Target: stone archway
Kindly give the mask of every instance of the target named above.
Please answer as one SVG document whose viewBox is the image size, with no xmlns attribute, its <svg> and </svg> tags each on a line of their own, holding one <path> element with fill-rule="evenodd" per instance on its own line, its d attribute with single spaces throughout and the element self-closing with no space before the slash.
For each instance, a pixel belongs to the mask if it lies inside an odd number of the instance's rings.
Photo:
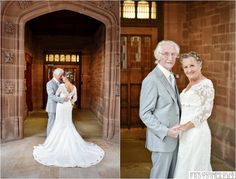
<svg viewBox="0 0 236 179">
<path fill-rule="evenodd" d="M 119 136 L 119 118 L 120 120 L 119 103 L 120 99 L 119 92 L 119 15 L 119 3 L 110 1 L 99 2 L 89 2 L 85 1 L 81 2 L 70 1 L 72 2 L 42 1 L 15 1 L 11 2 L 2 2 L 2 16 L 1 43 L 2 49 L 1 77 L 2 81 L 1 96 L 2 97 L 1 104 L 1 141 L 6 141 L 23 138 L 23 123 L 26 116 L 25 88 L 24 71 L 27 68 L 24 60 L 24 27 L 26 22 L 41 15 L 60 10 L 68 10 L 80 13 L 91 17 L 105 24 L 106 30 L 104 65 L 104 79 L 103 102 L 104 110 L 102 114 L 103 130 L 103 137 L 106 139 L 111 139 L 115 136 Z"/>
</svg>

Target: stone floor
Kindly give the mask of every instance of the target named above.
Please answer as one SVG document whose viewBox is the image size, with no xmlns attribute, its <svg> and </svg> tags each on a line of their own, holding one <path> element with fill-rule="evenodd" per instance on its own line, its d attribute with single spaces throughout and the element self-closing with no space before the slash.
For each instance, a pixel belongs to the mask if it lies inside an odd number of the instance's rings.
<svg viewBox="0 0 236 179">
<path fill-rule="evenodd" d="M 104 149 L 106 154 L 102 162 L 97 165 L 87 168 L 70 168 L 48 167 L 42 165 L 38 163 L 33 159 L 32 154 L 33 145 L 34 146 L 45 141 L 45 132 L 47 120 L 47 114 L 43 111 L 35 111 L 30 113 L 24 124 L 24 139 L 1 144 L 1 178 L 119 178 L 120 175 L 123 178 L 148 178 L 149 176 L 151 166 L 150 153 L 149 151 L 145 149 L 145 129 L 121 129 L 121 144 L 107 141 L 102 139 L 102 127 L 91 111 L 87 110 L 73 111 L 73 120 L 76 127 L 82 137 L 87 141 L 96 143 Z M 214 171 L 233 171 L 236 170 L 214 156 L 212 156 L 212 166 Z"/>
<path fill-rule="evenodd" d="M 47 120 L 47 114 L 43 111 L 35 111 L 29 114 L 24 124 L 24 139 L 5 143 L 1 143 L 1 178 L 119 178 L 120 172 L 120 155 L 119 140 L 117 143 L 106 141 L 102 139 L 102 127 L 101 125 L 93 114 L 93 113 L 88 110 L 73 111 L 73 120 L 76 127 L 82 137 L 87 141 L 92 142 L 97 144 L 105 150 L 105 156 L 103 160 L 97 165 L 87 168 L 69 168 L 49 167 L 42 165 L 38 163 L 33 159 L 32 154 L 33 146 L 44 142 L 45 138 L 45 132 Z"/>
<path fill-rule="evenodd" d="M 121 178 L 148 178 L 150 173 L 151 165 L 151 157 L 150 153 L 145 147 L 145 136 L 146 130 L 144 129 L 138 128 L 136 129 L 121 129 L 121 147 Z M 214 156 L 212 156 L 212 165 L 213 171 L 235 171 L 235 169 L 229 166 L 222 161 L 218 159 Z"/>
</svg>

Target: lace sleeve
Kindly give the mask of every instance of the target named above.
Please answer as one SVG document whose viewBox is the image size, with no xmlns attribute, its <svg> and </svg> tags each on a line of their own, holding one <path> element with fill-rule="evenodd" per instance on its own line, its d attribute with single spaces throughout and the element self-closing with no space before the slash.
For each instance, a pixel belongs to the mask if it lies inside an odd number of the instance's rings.
<svg viewBox="0 0 236 179">
<path fill-rule="evenodd" d="M 199 97 L 201 102 L 201 106 L 199 107 L 198 108 L 195 117 L 190 121 L 193 122 L 194 126 L 197 127 L 201 125 L 204 121 L 208 119 L 211 114 L 213 106 L 214 96 L 214 88 L 212 83 L 210 80 L 205 83 L 199 86 L 200 87 L 196 89 L 196 92 Z"/>
<path fill-rule="evenodd" d="M 77 88 L 74 86 L 73 92 L 71 94 L 71 100 L 73 103 L 77 101 Z"/>
</svg>

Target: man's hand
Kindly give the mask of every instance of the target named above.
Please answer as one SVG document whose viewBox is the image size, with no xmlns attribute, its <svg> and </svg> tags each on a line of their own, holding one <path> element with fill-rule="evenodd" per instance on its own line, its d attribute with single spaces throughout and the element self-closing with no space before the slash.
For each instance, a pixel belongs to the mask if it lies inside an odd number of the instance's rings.
<svg viewBox="0 0 236 179">
<path fill-rule="evenodd" d="M 177 137 L 179 133 L 179 129 L 178 131 L 179 126 L 178 125 L 173 127 L 168 129 L 167 134 L 169 136 L 174 138 L 178 138 Z"/>
<path fill-rule="evenodd" d="M 64 98 L 64 102 L 67 102 L 69 99 L 69 97 L 67 96 L 65 97 Z"/>
<path fill-rule="evenodd" d="M 178 130 L 182 131 L 183 132 L 184 132 L 190 129 L 195 127 L 193 123 L 190 121 L 184 124 L 180 125 L 179 124 Z"/>
</svg>

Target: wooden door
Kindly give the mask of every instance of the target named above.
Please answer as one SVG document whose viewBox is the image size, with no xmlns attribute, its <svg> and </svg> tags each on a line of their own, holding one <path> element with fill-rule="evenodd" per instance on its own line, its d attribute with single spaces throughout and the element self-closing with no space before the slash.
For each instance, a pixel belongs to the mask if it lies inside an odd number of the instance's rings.
<svg viewBox="0 0 236 179">
<path fill-rule="evenodd" d="M 121 35 L 121 127 L 129 127 L 127 128 L 136 127 L 145 127 L 139 117 L 139 101 L 141 86 L 142 81 L 146 76 L 152 69 L 154 65 L 153 57 L 152 40 L 152 35 L 129 35 Z"/>
<path fill-rule="evenodd" d="M 33 110 L 32 95 L 32 57 L 28 54 L 26 52 L 25 56 L 26 66 L 25 74 L 26 86 L 26 102 L 28 110 L 28 111 L 32 111 Z"/>
</svg>

